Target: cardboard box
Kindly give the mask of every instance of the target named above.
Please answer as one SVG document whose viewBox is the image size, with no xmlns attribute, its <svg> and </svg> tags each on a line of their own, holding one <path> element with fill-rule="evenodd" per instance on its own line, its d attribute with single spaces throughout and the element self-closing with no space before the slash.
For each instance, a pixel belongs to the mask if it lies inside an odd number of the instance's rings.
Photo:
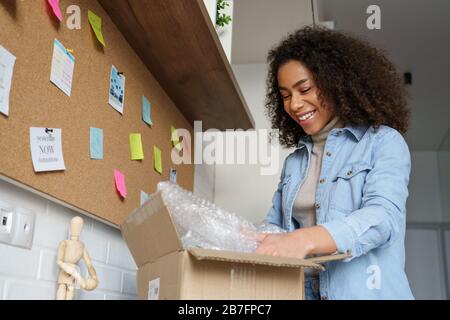
<svg viewBox="0 0 450 320">
<path fill-rule="evenodd" d="M 161 197 L 161 193 L 158 192 L 150 196 L 149 200 L 142 206 L 134 211 L 121 226 L 122 235 L 126 242 L 138 267 L 137 276 L 137 284 L 139 299 L 284 299 L 304 299 L 304 268 L 309 267 L 323 270 L 322 262 L 345 259 L 349 255 L 343 254 L 306 259 L 283 258 L 247 253 L 203 249 L 199 248 L 185 250 L 177 233 L 176 228 L 170 214 Z"/>
</svg>

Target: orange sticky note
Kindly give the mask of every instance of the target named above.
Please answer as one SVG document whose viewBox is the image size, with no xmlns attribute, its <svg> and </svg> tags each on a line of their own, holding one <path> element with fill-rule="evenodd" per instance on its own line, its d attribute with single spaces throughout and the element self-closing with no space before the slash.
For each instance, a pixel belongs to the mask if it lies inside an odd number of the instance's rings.
<svg viewBox="0 0 450 320">
<path fill-rule="evenodd" d="M 59 0 L 48 0 L 48 2 L 51 7 L 53 11 L 53 12 L 57 18 L 58 18 L 60 22 L 61 20 L 62 22 L 63 18 L 60 7 Z"/>
<path fill-rule="evenodd" d="M 118 191 L 123 198 L 126 198 L 127 194 L 127 191 L 125 183 L 125 177 L 122 172 L 118 171 L 119 170 L 114 170 L 115 183 L 117 191 Z"/>
</svg>

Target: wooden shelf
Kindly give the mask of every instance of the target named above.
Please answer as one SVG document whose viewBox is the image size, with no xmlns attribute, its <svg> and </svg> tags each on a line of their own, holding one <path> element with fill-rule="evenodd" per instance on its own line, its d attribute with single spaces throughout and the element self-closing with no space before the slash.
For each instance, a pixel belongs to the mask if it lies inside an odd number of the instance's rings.
<svg viewBox="0 0 450 320">
<path fill-rule="evenodd" d="M 254 128 L 254 121 L 243 97 L 207 11 L 202 0 L 98 0 L 150 71 L 187 119 L 193 124 L 194 119 L 203 121 L 203 130 L 214 128 L 221 130 L 241 128 L 245 129 Z"/>
</svg>

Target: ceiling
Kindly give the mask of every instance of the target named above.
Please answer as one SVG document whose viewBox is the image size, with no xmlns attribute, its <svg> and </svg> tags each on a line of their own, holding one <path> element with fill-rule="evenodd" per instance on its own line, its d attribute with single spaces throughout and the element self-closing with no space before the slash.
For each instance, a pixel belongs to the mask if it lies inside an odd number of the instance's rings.
<svg viewBox="0 0 450 320">
<path fill-rule="evenodd" d="M 317 0 L 314 5 L 319 21 L 335 21 L 335 29 L 349 31 L 364 37 L 378 47 L 382 48 L 401 73 L 408 71 L 412 72 L 413 82 L 409 89 L 412 114 L 411 125 L 406 137 L 411 150 L 439 150 L 450 127 L 450 0 L 435 0 L 431 1 L 413 0 Z M 265 63 L 267 51 L 286 34 L 304 25 L 312 23 L 311 0 L 234 0 L 233 25 L 232 64 Z M 366 12 L 367 7 L 374 4 L 381 8 L 381 30 L 369 30 L 366 26 L 366 19 L 370 16 Z"/>
</svg>

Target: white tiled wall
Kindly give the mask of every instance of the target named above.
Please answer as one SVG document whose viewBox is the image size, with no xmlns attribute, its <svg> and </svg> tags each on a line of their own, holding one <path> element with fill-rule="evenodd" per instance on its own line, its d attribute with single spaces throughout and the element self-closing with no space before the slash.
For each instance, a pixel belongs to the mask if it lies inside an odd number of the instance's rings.
<svg viewBox="0 0 450 320">
<path fill-rule="evenodd" d="M 16 206 L 20 206 L 32 210 L 36 213 L 36 224 L 33 245 L 31 250 L 0 244 L 0 299 L 54 299 L 56 291 L 56 282 L 59 271 L 56 264 L 56 252 L 59 242 L 67 238 L 70 220 L 74 216 L 80 214 L 13 185 L 0 179 L 0 200 Z M 100 281 L 99 287 L 94 292 L 77 291 L 75 299 L 137 299 L 137 294 L 135 277 L 136 271 L 136 266 L 118 230 L 85 216 L 82 216 L 85 222 L 81 238 L 89 252 Z M 87 276 L 87 270 L 83 263 L 79 263 L 83 274 Z"/>
</svg>

